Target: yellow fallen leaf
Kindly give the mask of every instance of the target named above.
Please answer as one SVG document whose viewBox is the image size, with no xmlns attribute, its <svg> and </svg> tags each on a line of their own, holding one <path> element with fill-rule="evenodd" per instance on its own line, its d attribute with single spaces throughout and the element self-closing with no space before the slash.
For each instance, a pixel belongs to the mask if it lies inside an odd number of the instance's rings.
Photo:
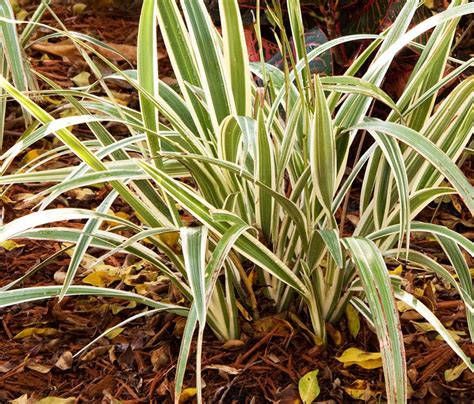
<svg viewBox="0 0 474 404">
<path fill-rule="evenodd" d="M 409 311 L 407 310 L 412 310 L 411 306 L 402 301 L 397 301 L 396 304 L 398 311 L 403 313 L 404 312 Z"/>
<path fill-rule="evenodd" d="M 179 403 L 183 403 L 188 401 L 192 398 L 196 396 L 197 392 L 197 389 L 195 388 L 185 388 L 181 393 L 179 397 Z"/>
<path fill-rule="evenodd" d="M 125 328 L 119 327 L 113 330 L 112 330 L 105 335 L 107 338 L 111 340 L 119 335 L 123 332 Z"/>
<path fill-rule="evenodd" d="M 21 339 L 29 337 L 33 335 L 49 336 L 57 333 L 57 330 L 52 328 L 41 328 L 31 327 L 23 330 L 14 336 L 13 339 Z"/>
<path fill-rule="evenodd" d="M 11 204 L 15 202 L 7 196 L 5 195 L 0 195 L 0 201 L 6 204 Z"/>
<path fill-rule="evenodd" d="M 415 288 L 414 291 L 414 295 L 419 296 L 424 296 L 424 289 L 422 288 Z"/>
<path fill-rule="evenodd" d="M 90 82 L 89 81 L 90 75 L 91 77 L 90 73 L 84 71 L 82 72 L 81 72 L 75 76 L 70 79 L 79 87 L 84 87 L 89 86 Z"/>
<path fill-rule="evenodd" d="M 19 4 L 17 0 L 10 0 L 10 4 L 14 13 L 16 13 L 20 11 L 21 10 L 21 6 Z"/>
<path fill-rule="evenodd" d="M 462 362 L 460 364 L 453 368 L 445 370 L 444 375 L 446 382 L 451 382 L 455 380 L 460 377 L 460 376 L 467 367 L 466 363 Z"/>
<path fill-rule="evenodd" d="M 356 365 L 368 370 L 372 369 L 376 369 L 382 367 L 382 360 L 380 359 L 376 359 L 374 360 L 361 361 L 353 362 L 349 362 L 344 364 L 344 367 L 348 367 L 354 365 Z"/>
<path fill-rule="evenodd" d="M 366 352 L 357 348 L 349 348 L 344 351 L 340 357 L 335 357 L 338 361 L 344 364 L 344 368 L 350 366 L 354 364 L 366 369 L 373 369 L 378 368 L 382 366 L 381 354 L 378 352 Z"/>
<path fill-rule="evenodd" d="M 353 338 L 356 338 L 359 332 L 360 328 L 360 322 L 359 315 L 356 309 L 350 304 L 347 304 L 345 312 L 348 323 L 349 332 Z"/>
<path fill-rule="evenodd" d="M 84 12 L 87 7 L 87 4 L 83 3 L 77 3 L 73 5 L 72 9 L 74 14 L 80 14 Z"/>
<path fill-rule="evenodd" d="M 12 251 L 13 250 L 24 246 L 24 245 L 16 243 L 15 241 L 11 240 L 5 240 L 7 241 L 0 242 L 0 248 L 2 248 L 8 251 Z"/>
<path fill-rule="evenodd" d="M 98 270 L 93 272 L 87 276 L 83 279 L 83 283 L 85 283 L 98 287 L 104 287 L 109 285 L 115 281 L 122 279 L 118 276 L 117 276 L 105 271 Z"/>
<path fill-rule="evenodd" d="M 420 322 L 410 321 L 418 332 L 437 332 L 436 330 L 430 323 Z M 461 336 L 465 336 L 467 334 L 463 331 L 451 330 L 448 329 L 447 331 L 455 341 L 459 341 L 461 338 Z M 439 340 L 444 340 L 442 336 L 439 335 L 435 338 Z"/>
<path fill-rule="evenodd" d="M 134 269 L 135 265 L 133 265 L 126 269 L 123 278 L 124 283 L 129 286 L 134 286 L 148 282 L 153 282 L 158 280 L 163 281 L 162 279 L 158 279 L 158 274 L 156 271 L 150 270 L 145 267 L 142 268 L 138 271 L 136 273 Z"/>
<path fill-rule="evenodd" d="M 395 275 L 399 276 L 401 275 L 403 270 L 402 265 L 399 265 L 398 267 L 393 270 L 389 271 L 388 271 L 390 275 Z"/>
<path fill-rule="evenodd" d="M 40 149 L 33 149 L 26 153 L 22 160 L 21 159 L 20 165 L 25 165 L 31 162 L 36 159 L 47 151 L 48 150 Z"/>
<path fill-rule="evenodd" d="M 304 404 L 309 404 L 313 402 L 317 398 L 320 393 L 320 388 L 317 376 L 318 376 L 319 370 L 317 369 L 307 373 L 299 380 L 298 387 L 300 397 Z"/>
<path fill-rule="evenodd" d="M 169 232 L 161 234 L 160 233 L 157 237 L 170 248 L 174 248 L 177 246 L 179 239 L 180 235 L 181 234 L 177 231 L 173 232 Z"/>
<path fill-rule="evenodd" d="M 127 106 L 129 103 L 131 98 L 129 94 L 116 92 L 117 91 L 111 91 L 111 94 L 117 104 Z M 110 97 L 109 97 L 105 97 L 103 98 L 110 99 Z"/>
<path fill-rule="evenodd" d="M 352 398 L 356 400 L 362 400 L 367 402 L 371 397 L 371 394 L 370 389 L 367 388 L 367 382 L 363 380 L 355 380 L 351 387 L 343 387 L 344 391 Z"/>
<path fill-rule="evenodd" d="M 435 9 L 435 1 L 433 0 L 424 0 L 423 2 L 424 6 L 430 9 L 430 10 Z"/>
<path fill-rule="evenodd" d="M 455 341 L 459 341 L 463 339 L 466 335 L 466 332 L 459 330 L 450 330 L 448 329 L 447 331 Z M 445 339 L 440 335 L 438 335 L 434 338 L 437 340 L 445 341 Z"/>
<path fill-rule="evenodd" d="M 47 101 L 49 103 L 56 106 L 60 105 L 62 102 L 61 100 L 57 100 L 52 98 L 48 96 L 44 96 L 43 99 Z M 49 59 L 49 58 L 45 53 L 44 57 Z"/>
<path fill-rule="evenodd" d="M 107 213 L 108 214 L 123 219 L 128 220 L 130 216 L 125 212 L 120 211 L 116 212 L 113 211 L 109 209 Z M 112 220 L 104 220 L 104 223 L 109 224 L 107 225 L 116 226 L 121 224 L 117 222 Z"/>
<path fill-rule="evenodd" d="M 21 10 L 16 13 L 16 18 L 18 21 L 22 21 L 26 20 L 29 14 L 29 12 L 25 9 L 22 8 Z"/>
<path fill-rule="evenodd" d="M 123 306 L 119 304 L 115 304 L 109 305 L 113 315 L 114 314 L 115 315 L 124 310 L 128 309 L 135 308 L 137 304 L 135 301 L 131 301 L 125 306 Z"/>
</svg>

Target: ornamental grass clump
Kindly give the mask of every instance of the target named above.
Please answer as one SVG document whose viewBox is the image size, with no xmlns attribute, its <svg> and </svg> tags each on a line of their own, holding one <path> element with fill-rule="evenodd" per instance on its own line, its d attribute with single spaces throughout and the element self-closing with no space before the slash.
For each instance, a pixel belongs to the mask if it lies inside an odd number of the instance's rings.
<svg viewBox="0 0 474 404">
<path fill-rule="evenodd" d="M 387 270 L 386 262 L 400 262 L 438 276 L 458 292 L 465 305 L 470 340 L 474 342 L 473 285 L 465 254 L 474 255 L 474 243 L 446 227 L 415 221 L 417 214 L 437 198 L 457 193 L 472 214 L 474 210 L 474 189 L 457 165 L 472 137 L 474 79 L 462 79 L 441 102 L 437 92 L 473 64 L 472 59 L 463 63 L 450 55 L 458 19 L 473 12 L 474 5 L 457 0 L 446 10 L 409 29 L 418 1 L 408 0 L 392 25 L 380 35 L 351 35 L 329 41 L 306 53 L 300 0 L 288 0 L 288 13 L 296 54 L 283 71 L 263 62 L 250 64 L 237 0 L 220 0 L 221 31 L 217 31 L 202 0 L 145 0 L 142 7 L 138 38 L 138 69 L 120 71 L 95 49 L 106 44 L 79 33 L 57 30 L 47 37 L 69 37 L 81 51 L 97 81 L 87 88 L 61 89 L 43 77 L 54 95 L 64 97 L 62 107 L 75 111 L 75 115 L 62 118 L 41 108 L 24 89 L 0 75 L 0 86 L 35 122 L 13 147 L 3 152 L 0 182 L 5 194 L 10 184 L 56 183 L 40 193 L 37 211 L 0 227 L 0 241 L 17 238 L 56 241 L 75 245 L 63 286 L 4 289 L 0 296 L 0 306 L 66 295 L 100 295 L 134 300 L 150 308 L 120 324 L 164 310 L 187 316 L 176 374 L 176 398 L 181 392 L 191 341 L 197 328 L 197 388 L 201 400 L 200 356 L 205 325 L 222 341 L 239 338 L 239 304 L 254 318 L 258 317 L 259 298 L 249 273 L 255 271 L 259 284 L 277 312 L 291 312 L 307 325 L 315 345 L 327 343 L 326 323 L 337 324 L 349 305 L 359 311 L 379 337 L 388 402 L 407 402 L 406 361 L 396 300 L 403 302 L 425 318 L 472 371 L 474 365 L 430 309 L 404 288 L 403 279 Z M 112 254 L 127 253 L 149 263 L 175 287 L 186 303 L 152 300 L 131 291 L 76 285 L 76 273 L 91 246 L 105 251 L 95 262 L 100 263 Z M 313 76 L 309 63 L 342 43 L 365 41 L 370 43 L 341 76 Z M 380 88 L 391 64 L 404 47 L 420 48 L 420 55 L 399 99 L 394 100 Z M 107 182 L 112 189 L 96 210 L 48 208 L 52 201 L 69 190 Z M 362 181 L 358 208 L 360 217 L 351 237 L 342 236 L 336 217 L 357 177 Z M 52 134 L 62 145 L 11 174 L 11 163 L 30 146 Z M 452 271 L 409 245 L 412 233 L 421 233 L 435 238 L 451 263 Z M 140 112 L 118 103 L 107 85 L 112 80 L 124 80 L 139 93 Z M 178 85 L 172 87 L 160 80 L 157 50 L 157 24 L 164 41 Z M 75 155 L 81 162 L 72 168 L 44 169 L 44 163 L 66 154 Z M 140 223 L 108 213 L 117 197 L 130 206 Z M 95 139 L 80 142 L 69 127 L 86 123 Z M 105 125 L 111 122 L 127 126 L 130 135 L 117 140 Z M 48 226 L 57 221 L 84 219 L 83 229 Z M 116 72 L 104 78 L 91 57 L 91 53 Z M 375 102 L 390 111 L 383 120 L 370 114 Z M 373 139 L 369 147 L 355 154 L 364 136 Z M 422 34 L 429 32 L 429 40 L 423 45 L 413 42 Z M 2 18 L 3 27 L 12 27 L 14 20 Z M 183 218 L 183 211 L 194 220 L 191 227 Z M 108 95 L 108 99 L 96 96 L 98 88 Z M 290 48 L 289 41 L 282 40 L 282 47 Z M 105 221 L 117 224 L 104 229 Z M 446 75 L 448 63 L 455 68 Z"/>
</svg>

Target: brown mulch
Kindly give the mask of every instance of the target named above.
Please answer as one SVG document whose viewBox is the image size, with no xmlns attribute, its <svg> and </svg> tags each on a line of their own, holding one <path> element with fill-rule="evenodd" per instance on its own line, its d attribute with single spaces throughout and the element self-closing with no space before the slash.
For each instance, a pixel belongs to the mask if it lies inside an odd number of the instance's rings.
<svg viewBox="0 0 474 404">
<path fill-rule="evenodd" d="M 110 339 L 105 337 L 79 358 L 71 357 L 100 333 L 144 309 L 117 300 L 91 297 L 67 297 L 61 301 L 53 300 L 22 304 L 0 310 L 0 404 L 26 395 L 33 400 L 48 397 L 74 397 L 74 403 L 173 403 L 174 375 L 184 323 L 182 318 L 166 313 L 140 319 L 128 324 L 120 334 Z M 298 399 L 298 379 L 308 372 L 319 368 L 320 402 L 332 403 L 355 402 L 347 391 L 362 381 L 367 399 L 372 402 L 383 400 L 384 390 L 382 369 L 366 370 L 356 366 L 345 368 L 335 358 L 348 348 L 354 346 L 367 351 L 378 351 L 377 339 L 364 322 L 356 340 L 349 335 L 345 318 L 336 328 L 341 334 L 326 347 L 315 346 L 305 332 L 288 316 L 272 316 L 271 310 L 265 310 L 257 322 L 242 321 L 242 340 L 223 344 L 207 331 L 204 345 L 203 360 L 204 395 L 206 402 L 225 403 L 261 403 L 268 402 L 295 403 Z M 414 403 L 449 403 L 474 402 L 474 375 L 466 371 L 453 383 L 445 383 L 444 371 L 461 363 L 448 346 L 430 333 L 420 331 L 413 324 L 421 319 L 413 312 L 409 311 L 402 314 L 410 383 L 413 390 L 410 401 Z M 59 243 L 16 240 L 22 246 L 11 251 L 0 248 L 0 288 L 18 278 L 55 253 L 57 258 L 25 281 L 24 286 L 57 285 L 71 258 L 66 253 L 57 253 L 64 247 Z M 74 15 L 71 6 L 55 5 L 55 11 L 68 28 L 95 36 L 109 43 L 135 45 L 137 31 L 137 15 L 124 15 L 123 11 L 96 10 Z M 430 287 L 423 299 L 435 312 L 442 322 L 459 331 L 467 330 L 464 307 L 452 290 L 442 289 L 436 278 L 420 279 L 412 268 L 404 268 L 404 274 L 411 289 Z M 29 50 L 34 68 L 65 88 L 72 85 L 71 78 L 86 68 L 81 61 L 54 55 L 40 61 L 42 52 Z M 423 211 L 423 220 L 441 223 L 457 230 L 472 239 L 474 234 L 473 225 L 466 213 L 456 209 L 456 202 L 447 202 Z M 3 202 L 4 222 L 29 213 L 32 208 L 20 195 L 38 192 L 38 187 L 12 186 L 7 195 L 13 202 Z M 99 205 L 107 190 L 97 190 L 94 197 L 82 201 L 70 193 L 56 200 L 51 207 L 70 207 L 93 208 Z M 6 142 L 11 145 L 23 131 L 19 112 L 11 106 L 7 123 Z M 421 239 L 412 241 L 422 250 L 442 260 L 442 252 L 433 241 Z M 184 387 L 194 387 L 194 351 L 193 347 Z M 474 357 L 474 347 L 465 337 L 459 342 L 468 355 Z M 171 69 L 163 58 L 160 72 L 166 78 Z M 174 293 L 170 285 L 163 290 L 154 291 L 155 296 Z M 107 263 L 120 266 L 126 257 L 118 256 Z M 119 200 L 113 210 L 131 213 Z M 128 88 L 116 89 L 128 95 L 133 106 L 133 96 Z M 31 335 L 23 338 L 19 333 L 33 327 Z M 350 202 L 347 226 L 351 227 L 352 211 Z M 468 162 L 463 168 L 473 174 L 473 166 Z M 48 24 L 56 24 L 49 15 L 43 21 Z M 64 167 L 75 162 L 66 160 L 58 163 Z M 79 227 L 83 225 L 77 222 L 60 225 Z M 87 137 L 86 128 L 78 128 L 82 136 Z M 126 285 L 116 283 L 111 286 L 127 289 Z M 79 271 L 78 279 L 85 275 Z"/>
</svg>

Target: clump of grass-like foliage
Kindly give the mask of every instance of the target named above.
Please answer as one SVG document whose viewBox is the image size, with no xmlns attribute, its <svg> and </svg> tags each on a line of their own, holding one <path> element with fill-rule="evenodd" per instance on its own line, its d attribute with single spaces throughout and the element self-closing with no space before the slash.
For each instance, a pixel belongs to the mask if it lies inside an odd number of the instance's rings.
<svg viewBox="0 0 474 404">
<path fill-rule="evenodd" d="M 19 103 L 32 124 L 14 147 L 3 151 L 0 182 L 5 193 L 9 184 L 55 182 L 42 196 L 38 211 L 0 227 L 0 241 L 17 238 L 61 241 L 75 245 L 64 285 L 5 290 L 0 293 L 0 307 L 64 295 L 100 295 L 134 300 L 152 309 L 127 320 L 167 309 L 187 317 L 176 375 L 176 398 L 181 390 L 192 337 L 198 328 L 197 386 L 200 393 L 200 355 L 204 328 L 207 324 L 221 341 L 239 337 L 238 301 L 253 315 L 259 306 L 246 270 L 252 265 L 277 311 L 302 310 L 316 343 L 326 343 L 326 322 L 337 323 L 350 303 L 372 326 L 380 340 L 388 402 L 406 402 L 407 381 L 405 356 L 396 300 L 400 300 L 421 314 L 473 371 L 473 364 L 435 315 L 413 295 L 404 290 L 401 279 L 387 271 L 386 260 L 399 260 L 437 275 L 457 290 L 465 305 L 470 338 L 474 342 L 473 284 L 463 252 L 474 256 L 474 243 L 446 227 L 414 221 L 418 213 L 436 198 L 458 193 L 472 214 L 474 210 L 474 190 L 457 165 L 472 136 L 474 79 L 464 79 L 437 105 L 438 90 L 473 64 L 449 57 L 458 19 L 474 11 L 474 5 L 460 0 L 452 1 L 448 9 L 408 29 L 419 1 L 407 0 L 395 23 L 381 35 L 353 35 L 332 40 L 306 54 L 299 0 L 288 1 L 289 17 L 296 50 L 296 62 L 291 70 L 281 71 L 264 63 L 249 64 L 237 0 L 220 0 L 221 33 L 214 27 L 202 0 L 170 0 L 144 0 L 140 19 L 137 70 L 120 71 L 94 49 L 106 45 L 85 35 L 57 30 L 47 37 L 70 37 L 83 53 L 98 81 L 88 88 L 64 90 L 49 82 L 53 94 L 64 98 L 64 106 L 76 112 L 76 116 L 57 118 L 35 103 L 24 78 L 18 38 L 1 56 L 1 112 L 9 96 Z M 98 263 L 111 254 L 126 252 L 150 263 L 175 286 L 188 303 L 181 306 L 152 300 L 131 292 L 74 285 L 75 275 L 89 247 L 106 250 Z M 392 100 L 380 87 L 396 54 L 428 31 L 432 30 L 399 100 Z M 364 40 L 371 43 L 342 76 L 321 77 L 311 74 L 308 62 L 341 43 Z M 48 209 L 49 204 L 65 191 L 100 183 L 108 183 L 114 188 L 96 210 Z M 335 216 L 357 176 L 364 178 L 359 202 L 360 220 L 351 237 L 341 237 Z M 63 144 L 14 173 L 8 172 L 13 160 L 32 145 L 52 134 Z M 411 233 L 424 233 L 436 238 L 451 263 L 453 272 L 409 245 Z M 139 92 L 140 113 L 116 102 L 106 84 L 111 80 L 125 80 Z M 164 40 L 178 84 L 174 89 L 158 78 L 157 23 Z M 139 225 L 107 213 L 118 196 L 130 206 L 141 221 Z M 70 168 L 44 169 L 44 163 L 66 154 L 76 155 L 82 163 Z M 352 166 L 348 153 L 358 146 L 362 132 L 373 138 L 373 143 Z M 0 22 L 5 42 L 16 32 L 12 15 L 4 10 Z M 67 128 L 86 123 L 96 138 L 83 143 Z M 119 141 L 105 127 L 109 121 L 126 125 L 131 135 Z M 87 52 L 93 53 L 116 72 L 112 77 L 102 77 Z M 85 219 L 83 230 L 61 227 L 43 227 L 51 222 Z M 391 111 L 384 121 L 370 116 L 372 103 L 383 103 Z M 187 211 L 200 226 L 186 228 L 179 210 Z M 166 242 L 165 234 L 179 233 L 180 250 Z M 114 221 L 120 225 L 102 230 L 103 221 Z M 98 86 L 110 96 L 106 99 L 94 95 Z M 116 229 L 126 229 L 134 235 L 126 239 Z M 457 67 L 445 76 L 448 61 Z"/>
</svg>

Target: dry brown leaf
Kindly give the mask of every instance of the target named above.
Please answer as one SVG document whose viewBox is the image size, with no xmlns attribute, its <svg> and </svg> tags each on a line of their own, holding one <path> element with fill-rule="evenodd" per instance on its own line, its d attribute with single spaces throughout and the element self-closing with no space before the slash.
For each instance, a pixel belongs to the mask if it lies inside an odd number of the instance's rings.
<svg viewBox="0 0 474 404">
<path fill-rule="evenodd" d="M 35 371 L 42 374 L 46 374 L 49 373 L 52 368 L 52 366 L 44 365 L 34 362 L 30 362 L 26 364 L 26 366 L 27 368 Z"/>
<path fill-rule="evenodd" d="M 230 350 L 235 350 L 241 348 L 244 344 L 245 346 L 245 342 L 241 340 L 233 339 L 235 340 L 229 340 L 225 342 L 222 346 L 223 349 Z"/>
<path fill-rule="evenodd" d="M 71 352 L 69 351 L 65 351 L 57 361 L 54 366 L 62 370 L 67 370 L 71 368 L 73 363 L 73 356 Z"/>
<path fill-rule="evenodd" d="M 241 373 L 242 371 L 242 369 L 238 369 L 230 366 L 217 364 L 215 365 L 209 365 L 204 367 L 204 369 L 212 369 L 220 371 L 218 372 L 223 372 L 227 374 L 233 375 L 237 375 Z"/>
<path fill-rule="evenodd" d="M 92 349 L 83 355 L 81 357 L 81 361 L 86 362 L 87 362 L 91 361 L 104 354 L 108 351 L 110 347 L 108 346 L 101 346 Z"/>
<path fill-rule="evenodd" d="M 57 56 L 66 58 L 73 62 L 76 60 L 82 60 L 81 54 L 71 40 L 68 39 L 57 43 L 40 43 L 32 45 L 32 48 L 38 51 L 43 52 Z M 121 61 L 125 59 L 132 63 L 136 63 L 137 59 L 137 47 L 132 45 L 109 43 L 105 44 L 117 52 L 92 44 L 87 44 L 96 51 L 109 60 L 115 62 Z M 158 52 L 158 60 L 167 56 L 164 52 Z"/>
</svg>

